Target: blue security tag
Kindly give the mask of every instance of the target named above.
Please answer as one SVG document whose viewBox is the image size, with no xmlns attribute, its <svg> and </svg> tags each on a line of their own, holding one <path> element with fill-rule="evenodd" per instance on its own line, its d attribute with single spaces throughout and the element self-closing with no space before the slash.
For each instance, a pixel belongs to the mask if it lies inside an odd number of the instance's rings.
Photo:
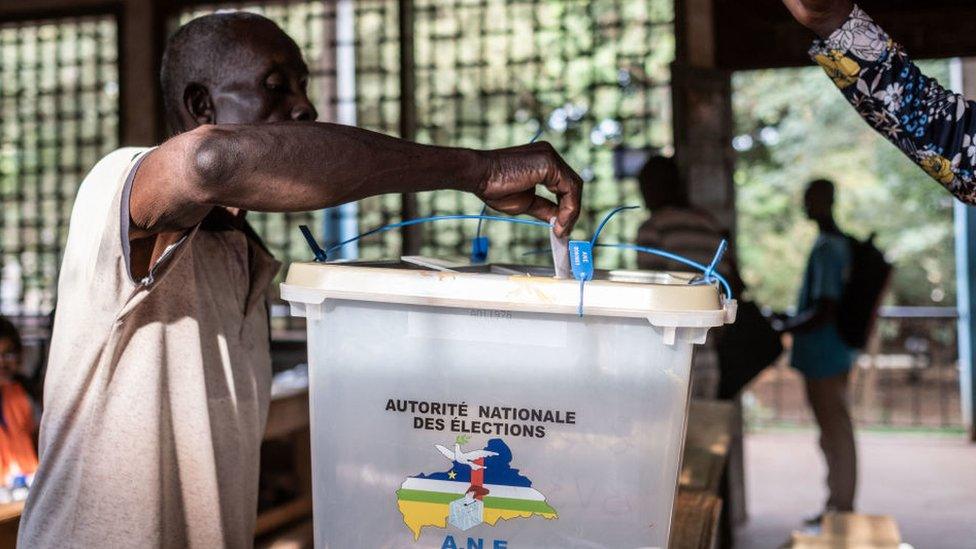
<svg viewBox="0 0 976 549">
<path fill-rule="evenodd" d="M 472 264 L 480 264 L 487 261 L 490 244 L 488 236 L 480 236 L 472 239 L 471 260 Z"/>
<path fill-rule="evenodd" d="M 594 275 L 594 269 L 592 259 L 592 245 L 590 241 L 571 240 L 568 246 L 570 263 L 573 276 L 576 280 L 585 281 L 591 280 Z"/>
</svg>

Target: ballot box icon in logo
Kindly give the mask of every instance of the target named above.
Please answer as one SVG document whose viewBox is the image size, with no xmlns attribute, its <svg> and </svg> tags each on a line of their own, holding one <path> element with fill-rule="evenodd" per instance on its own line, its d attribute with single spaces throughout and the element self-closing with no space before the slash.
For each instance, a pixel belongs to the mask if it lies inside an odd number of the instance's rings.
<svg viewBox="0 0 976 549">
<path fill-rule="evenodd" d="M 484 522 L 484 502 L 474 498 L 473 491 L 465 495 L 465 497 L 452 501 L 450 505 L 449 523 L 454 527 L 460 530 L 465 531 Z"/>
<path fill-rule="evenodd" d="M 464 496 L 450 503 L 448 520 L 451 525 L 463 531 L 467 530 L 484 522 L 484 508 L 483 497 L 490 492 L 482 486 L 483 472 L 479 474 L 472 474 L 471 483 Z M 455 441 L 455 447 L 453 451 L 441 445 L 435 445 L 436 449 L 455 464 L 468 466 L 473 473 L 485 470 L 484 458 L 498 456 L 497 452 L 485 450 L 478 450 L 467 452 L 462 451 L 461 445 L 469 443 L 469 437 L 460 434 Z"/>
</svg>

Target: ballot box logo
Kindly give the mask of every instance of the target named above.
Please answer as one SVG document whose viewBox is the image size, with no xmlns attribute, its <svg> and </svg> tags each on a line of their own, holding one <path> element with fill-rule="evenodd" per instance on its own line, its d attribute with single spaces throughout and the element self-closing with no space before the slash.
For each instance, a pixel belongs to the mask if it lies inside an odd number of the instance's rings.
<svg viewBox="0 0 976 549">
<path fill-rule="evenodd" d="M 499 520 L 528 519 L 538 516 L 547 519 L 558 519 L 557 511 L 548 504 L 544 495 L 532 487 L 532 481 L 512 466 L 515 457 L 509 446 L 500 438 L 491 438 L 483 448 L 470 448 L 470 437 L 460 434 L 451 445 L 434 444 L 430 458 L 449 462 L 449 467 L 444 471 L 425 474 L 421 473 L 406 479 L 396 493 L 398 508 L 403 516 L 405 525 L 418 541 L 424 527 L 451 528 L 464 532 L 479 525 L 495 526 Z"/>
</svg>

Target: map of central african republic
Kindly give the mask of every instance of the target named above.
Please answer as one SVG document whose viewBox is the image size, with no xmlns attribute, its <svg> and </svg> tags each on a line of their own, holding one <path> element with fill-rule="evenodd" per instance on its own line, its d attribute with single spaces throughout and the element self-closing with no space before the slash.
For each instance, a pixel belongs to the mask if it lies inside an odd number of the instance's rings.
<svg viewBox="0 0 976 549">
<path fill-rule="evenodd" d="M 469 437 L 462 435 L 457 437 L 452 447 L 434 445 L 432 454 L 451 462 L 449 470 L 427 474 L 420 474 L 407 478 L 396 493 L 398 506 L 406 525 L 418 540 L 424 527 L 447 528 L 448 524 L 463 531 L 483 523 L 493 526 L 500 520 L 530 518 L 537 515 L 546 519 L 558 519 L 557 511 L 548 504 L 544 495 L 532 487 L 532 481 L 511 467 L 513 457 L 511 449 L 500 438 L 490 439 L 484 448 L 466 451 L 461 447 L 469 442 Z"/>
</svg>

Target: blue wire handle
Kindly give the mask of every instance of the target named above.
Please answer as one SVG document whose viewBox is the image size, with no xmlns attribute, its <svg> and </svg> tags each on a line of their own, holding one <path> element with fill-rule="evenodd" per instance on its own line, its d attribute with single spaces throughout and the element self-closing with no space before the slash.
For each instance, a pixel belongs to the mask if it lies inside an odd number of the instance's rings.
<svg viewBox="0 0 976 549">
<path fill-rule="evenodd" d="M 483 224 L 484 219 L 482 218 L 478 220 L 478 221 L 475 239 L 480 238 L 482 234 L 482 230 Z M 484 205 L 479 215 L 482 216 L 487 216 L 488 206 Z"/>
<path fill-rule="evenodd" d="M 316 262 L 323 262 L 327 260 L 327 253 L 321 249 L 307 225 L 299 225 L 299 228 L 308 245 L 312 251 Z"/>
<path fill-rule="evenodd" d="M 709 282 L 713 277 L 716 266 L 720 262 L 726 251 L 728 246 L 727 240 L 723 239 L 720 243 L 712 260 L 704 274 L 704 279 Z"/>
<path fill-rule="evenodd" d="M 508 217 L 481 215 L 459 214 L 461 215 L 444 215 L 413 219 L 379 227 L 360 234 L 354 237 L 338 243 L 327 249 L 325 253 L 329 255 L 346 245 L 371 235 L 409 226 L 425 223 L 448 220 L 471 220 L 475 219 L 499 221 L 517 224 L 521 224 L 537 226 L 549 228 L 549 223 L 536 220 Z"/>
<path fill-rule="evenodd" d="M 623 211 L 627 210 L 638 209 L 638 206 L 620 206 L 615 208 L 605 215 L 599 224 L 591 239 L 591 245 L 595 247 L 598 239 L 602 231 L 606 225 L 614 216 Z"/>
<path fill-rule="evenodd" d="M 679 255 L 653 248 L 623 243 L 616 243 L 614 244 L 598 244 L 598 247 L 604 247 L 631 250 L 658 256 L 683 264 L 705 273 L 709 273 L 709 267 Z M 727 299 L 731 300 L 733 296 L 731 288 L 727 280 L 720 274 L 713 272 L 709 276 L 720 283 L 726 295 Z M 724 247 L 720 244 L 719 249 L 721 253 L 717 253 L 716 257 L 720 258 L 722 253 L 724 253 Z M 713 264 L 719 263 L 713 259 Z M 728 245 L 723 239 L 723 244 Z"/>
<path fill-rule="evenodd" d="M 730 285 L 722 275 L 715 272 L 716 267 L 721 260 L 728 246 L 727 241 L 723 239 L 709 265 L 705 266 L 682 256 L 659 249 L 624 243 L 604 244 L 597 244 L 598 237 L 610 219 L 622 211 L 638 208 L 634 206 L 622 206 L 613 209 L 602 219 L 590 241 L 591 247 L 603 247 L 630 250 L 657 256 L 674 261 L 701 271 L 706 284 L 717 281 L 721 284 L 728 300 L 732 300 L 733 294 Z M 303 225 L 299 227 L 314 254 L 316 261 L 326 261 L 328 255 L 348 244 L 369 236 L 403 227 L 432 222 L 447 220 L 466 220 L 479 219 L 479 224 L 484 220 L 491 220 L 550 228 L 550 224 L 537 220 L 497 216 L 460 214 L 435 216 L 404 221 L 376 228 L 336 244 L 324 251 L 319 247 L 307 226 Z M 583 317 L 583 306 L 585 279 L 580 279 L 579 317 Z"/>
<path fill-rule="evenodd" d="M 680 256 L 659 249 L 642 247 L 630 244 L 597 244 L 596 247 L 606 247 L 631 250 L 635 250 L 673 260 L 703 272 L 703 279 L 708 282 L 718 281 L 722 285 L 727 297 L 731 297 L 731 292 L 726 281 L 723 276 L 713 271 L 715 266 L 719 263 L 727 248 L 727 241 L 723 240 L 709 268 L 703 265 Z M 524 256 L 541 254 L 551 252 L 550 248 L 531 250 L 521 253 Z"/>
</svg>

